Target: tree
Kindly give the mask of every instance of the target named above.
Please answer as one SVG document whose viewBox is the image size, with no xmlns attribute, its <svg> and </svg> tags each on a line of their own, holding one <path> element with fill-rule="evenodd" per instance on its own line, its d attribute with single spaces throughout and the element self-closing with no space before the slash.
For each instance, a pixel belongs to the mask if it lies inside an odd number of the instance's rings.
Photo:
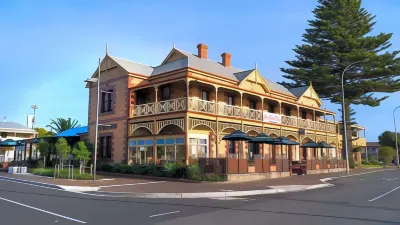
<svg viewBox="0 0 400 225">
<path fill-rule="evenodd" d="M 74 158 L 79 159 L 81 164 L 85 164 L 85 161 L 89 160 L 90 158 L 91 153 L 89 151 L 85 143 L 86 142 L 80 141 L 75 146 L 72 151 L 72 153 L 74 156 Z"/>
<path fill-rule="evenodd" d="M 389 41 L 393 34 L 380 33 L 376 36 L 368 35 L 372 30 L 376 19 L 361 6 L 361 0 L 318 0 L 319 4 L 313 11 L 315 19 L 308 21 L 310 26 L 303 35 L 303 45 L 296 45 L 295 51 L 297 60 L 285 61 L 290 67 L 280 69 L 285 73 L 284 77 L 292 81 L 280 83 L 288 88 L 293 88 L 303 86 L 312 82 L 314 88 L 322 99 L 329 100 L 333 103 L 341 103 L 342 98 L 341 85 L 341 74 L 349 64 L 363 60 L 368 60 L 368 62 L 356 64 L 346 70 L 344 78 L 345 102 L 344 106 L 346 113 L 343 117 L 350 121 L 351 104 L 374 106 L 379 106 L 381 102 L 389 96 L 377 97 L 373 94 L 378 92 L 387 93 L 395 92 L 400 90 L 400 83 L 398 76 L 400 60 L 397 56 L 399 51 L 390 52 L 386 51 L 391 45 Z M 351 140 L 351 125 L 346 123 L 347 139 Z M 349 157 L 352 157 L 352 142 L 349 141 L 347 146 Z"/>
<path fill-rule="evenodd" d="M 395 148 L 396 146 L 396 141 L 394 132 L 389 131 L 385 131 L 380 135 L 378 136 L 379 144 L 382 146 L 387 146 Z M 399 145 L 400 147 L 400 134 L 397 134 L 398 147 Z"/>
<path fill-rule="evenodd" d="M 41 141 L 39 142 L 37 148 L 40 153 L 40 156 L 43 157 L 44 161 L 44 169 L 46 166 L 46 158 L 49 152 L 49 143 L 43 140 L 39 140 Z"/>
<path fill-rule="evenodd" d="M 68 144 L 66 140 L 67 139 L 61 138 L 60 137 L 57 141 L 56 145 L 55 143 L 56 152 L 60 159 L 60 162 L 63 163 L 63 161 L 67 158 L 69 153 L 70 153 L 71 149 L 71 148 Z"/>
<path fill-rule="evenodd" d="M 56 132 L 57 134 L 69 129 L 73 128 L 80 127 L 80 125 L 78 125 L 78 121 L 74 119 L 75 120 L 71 120 L 71 118 L 66 119 L 62 118 L 58 118 L 55 120 L 52 119 L 50 124 L 46 126 L 46 127 L 50 128 Z"/>
<path fill-rule="evenodd" d="M 383 161 L 385 165 L 389 165 L 392 161 L 394 157 L 396 154 L 395 150 L 391 147 L 387 146 L 383 147 L 380 147 L 379 150 L 379 160 Z"/>
<path fill-rule="evenodd" d="M 349 119 L 345 121 L 347 122 L 345 123 L 352 125 L 357 124 L 355 116 L 356 113 L 354 109 L 352 108 L 350 108 L 349 115 Z M 342 109 L 338 109 L 339 112 L 342 112 Z M 343 121 L 339 121 L 342 123 L 343 123 Z"/>
<path fill-rule="evenodd" d="M 38 132 L 38 136 L 39 138 L 48 137 L 54 136 L 54 133 L 50 131 L 48 131 L 44 128 L 42 128 L 36 127 L 35 130 L 36 131 Z"/>
</svg>

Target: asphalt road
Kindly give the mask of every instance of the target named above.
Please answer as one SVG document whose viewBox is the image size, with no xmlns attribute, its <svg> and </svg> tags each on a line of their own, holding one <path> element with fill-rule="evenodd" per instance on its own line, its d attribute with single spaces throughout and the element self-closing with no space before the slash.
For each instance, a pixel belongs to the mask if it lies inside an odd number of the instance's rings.
<svg viewBox="0 0 400 225">
<path fill-rule="evenodd" d="M 125 224 L 161 224 L 165 225 L 174 224 L 185 224 L 198 225 L 226 224 L 233 225 L 254 224 L 270 225 L 281 224 L 288 225 L 295 224 L 318 225 L 349 224 L 353 225 L 386 224 L 400 224 L 400 170 L 394 170 L 339 179 L 331 182 L 335 187 L 301 192 L 259 196 L 223 200 L 219 199 L 143 199 L 119 197 L 105 197 L 73 193 L 51 188 L 50 186 L 43 187 L 30 184 L 18 183 L 4 180 L 0 180 L 0 218 L 1 224 L 15 225 L 32 224 L 96 224 L 100 225 Z"/>
</svg>

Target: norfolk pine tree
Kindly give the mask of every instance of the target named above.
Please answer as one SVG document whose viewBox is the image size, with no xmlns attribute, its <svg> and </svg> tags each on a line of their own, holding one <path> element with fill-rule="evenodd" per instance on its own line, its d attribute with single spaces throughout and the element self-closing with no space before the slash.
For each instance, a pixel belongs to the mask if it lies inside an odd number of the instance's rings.
<svg viewBox="0 0 400 225">
<path fill-rule="evenodd" d="M 377 97 L 373 93 L 392 93 L 400 90 L 400 83 L 398 77 L 400 59 L 396 57 L 400 51 L 389 52 L 391 33 L 381 33 L 376 36 L 369 35 L 375 24 L 375 17 L 368 13 L 361 5 L 362 0 L 318 0 L 318 5 L 313 12 L 315 18 L 308 21 L 310 26 L 303 35 L 303 44 L 295 46 L 296 60 L 286 61 L 290 68 L 280 68 L 285 73 L 284 77 L 292 82 L 281 82 L 286 88 L 293 88 L 308 85 L 311 81 L 314 88 L 322 99 L 329 100 L 333 103 L 341 104 L 341 74 L 348 65 L 357 61 L 368 60 L 367 62 L 354 65 L 346 71 L 344 78 L 346 121 L 349 121 L 351 104 L 359 105 L 378 106 L 389 96 Z M 348 140 L 351 140 L 351 124 L 346 124 Z M 352 142 L 348 141 L 347 147 L 350 158 L 352 158 Z"/>
</svg>

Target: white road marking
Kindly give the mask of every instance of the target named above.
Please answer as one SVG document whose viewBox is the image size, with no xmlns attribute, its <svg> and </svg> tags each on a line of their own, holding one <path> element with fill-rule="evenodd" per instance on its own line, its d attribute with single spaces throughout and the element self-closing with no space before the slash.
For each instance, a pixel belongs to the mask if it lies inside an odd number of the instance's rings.
<svg viewBox="0 0 400 225">
<path fill-rule="evenodd" d="M 149 184 L 164 183 L 167 181 L 158 181 L 156 182 L 148 182 L 142 183 L 126 184 L 114 185 L 100 186 L 97 187 L 101 188 L 113 187 L 126 186 L 133 186 L 138 185 Z"/>
<path fill-rule="evenodd" d="M 102 179 L 100 180 L 107 181 L 111 181 L 116 179 L 112 178 L 104 178 L 106 179 Z"/>
<path fill-rule="evenodd" d="M 29 208 L 35 210 L 45 213 L 55 216 L 59 217 L 76 222 L 84 224 L 86 224 L 86 222 L 69 217 L 58 214 L 41 209 L 21 203 L 7 199 L 0 197 L 0 200 L 3 200 L 12 203 Z"/>
<path fill-rule="evenodd" d="M 172 211 L 174 212 L 170 212 L 159 214 L 157 214 L 149 216 L 150 218 L 155 217 L 166 215 L 178 213 L 181 211 Z"/>
<path fill-rule="evenodd" d="M 388 192 L 377 197 L 373 199 L 369 200 L 371 202 L 376 200 L 387 195 L 388 194 L 400 188 L 400 186 L 399 186 L 394 189 Z"/>
<path fill-rule="evenodd" d="M 228 190 L 220 189 L 220 191 L 227 192 L 231 192 L 235 190 Z"/>
</svg>

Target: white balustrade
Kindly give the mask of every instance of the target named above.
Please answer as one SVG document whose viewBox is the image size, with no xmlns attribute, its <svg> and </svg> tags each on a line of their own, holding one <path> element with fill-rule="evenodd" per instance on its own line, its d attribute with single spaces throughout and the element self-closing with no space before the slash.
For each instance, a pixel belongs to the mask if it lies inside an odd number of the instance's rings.
<svg viewBox="0 0 400 225">
<path fill-rule="evenodd" d="M 180 99 L 175 99 L 163 101 L 158 102 L 158 113 L 166 113 L 170 112 L 181 111 L 186 109 L 186 98 L 178 98 Z"/>
<path fill-rule="evenodd" d="M 215 112 L 215 102 L 208 101 L 197 98 L 189 98 L 189 110 L 193 110 L 194 111 L 210 113 L 214 114 Z"/>
<path fill-rule="evenodd" d="M 132 116 L 146 116 L 156 114 L 155 107 L 155 103 L 151 103 L 147 104 L 136 105 L 133 107 L 133 111 Z"/>
<path fill-rule="evenodd" d="M 223 102 L 217 103 L 200 99 L 198 98 L 188 97 L 190 98 L 181 98 L 157 102 L 158 103 L 151 103 L 133 106 L 132 117 L 145 116 L 164 113 L 180 111 L 186 110 L 188 104 L 188 109 L 192 111 L 203 112 L 213 114 L 243 118 L 252 120 L 263 121 L 263 111 L 261 110 L 250 109 L 246 107 L 241 107 L 227 104 Z M 309 129 L 334 133 L 336 130 L 336 126 L 330 122 L 329 123 L 314 121 L 307 119 L 302 119 L 292 116 L 286 116 L 282 115 L 281 125 L 296 127 L 304 129 Z"/>
</svg>

